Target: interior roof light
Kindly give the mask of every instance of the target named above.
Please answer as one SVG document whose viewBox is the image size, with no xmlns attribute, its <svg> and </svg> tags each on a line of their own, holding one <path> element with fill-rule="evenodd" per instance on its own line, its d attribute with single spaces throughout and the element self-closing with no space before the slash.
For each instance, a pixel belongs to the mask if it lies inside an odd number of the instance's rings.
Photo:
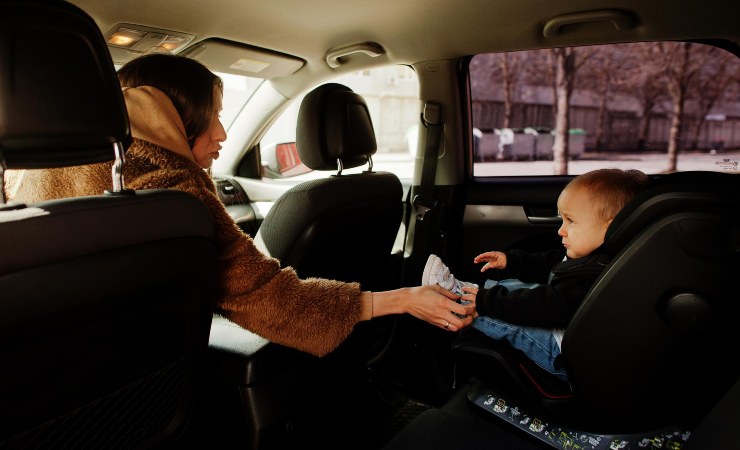
<svg viewBox="0 0 740 450">
<path fill-rule="evenodd" d="M 154 49 L 164 49 L 172 53 L 176 53 L 181 50 L 195 38 L 195 35 L 167 30 L 158 29 L 137 25 L 122 23 L 117 25 L 105 35 L 108 46 L 125 49 L 134 53 L 143 53 L 151 51 Z"/>
</svg>

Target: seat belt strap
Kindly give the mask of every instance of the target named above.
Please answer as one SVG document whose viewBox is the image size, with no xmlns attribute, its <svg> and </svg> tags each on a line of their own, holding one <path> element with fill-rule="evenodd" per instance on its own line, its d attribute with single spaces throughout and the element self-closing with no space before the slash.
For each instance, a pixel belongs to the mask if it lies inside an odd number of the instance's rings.
<svg viewBox="0 0 740 450">
<path fill-rule="evenodd" d="M 416 217 L 417 221 L 423 221 L 427 213 L 433 210 L 436 206 L 433 193 L 434 189 L 434 180 L 436 173 L 436 167 L 439 149 L 442 139 L 443 123 L 440 104 L 433 102 L 427 102 L 424 107 L 421 117 L 421 121 L 426 129 L 426 137 L 423 166 L 419 194 L 415 196 L 412 203 L 416 210 Z"/>
</svg>

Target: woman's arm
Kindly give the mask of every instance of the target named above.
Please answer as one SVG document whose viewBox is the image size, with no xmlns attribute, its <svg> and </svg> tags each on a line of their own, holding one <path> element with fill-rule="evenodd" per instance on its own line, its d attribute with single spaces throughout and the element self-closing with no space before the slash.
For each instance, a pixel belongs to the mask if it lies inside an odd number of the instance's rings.
<svg viewBox="0 0 740 450">
<path fill-rule="evenodd" d="M 457 302 L 461 297 L 437 285 L 429 286 L 407 287 L 389 291 L 377 292 L 362 291 L 360 299 L 362 305 L 361 320 L 368 320 L 373 317 L 377 317 L 392 314 L 402 314 L 407 313 L 422 320 L 450 331 L 456 331 L 471 324 L 475 310 L 475 304 L 462 305 Z M 453 314 L 453 312 L 466 317 L 461 319 Z"/>
</svg>

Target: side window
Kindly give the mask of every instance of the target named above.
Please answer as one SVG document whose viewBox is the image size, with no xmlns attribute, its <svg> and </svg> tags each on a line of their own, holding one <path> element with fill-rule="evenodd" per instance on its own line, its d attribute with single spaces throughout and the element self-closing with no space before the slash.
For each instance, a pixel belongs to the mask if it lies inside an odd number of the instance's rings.
<svg viewBox="0 0 740 450">
<path fill-rule="evenodd" d="M 602 167 L 636 168 L 650 174 L 692 170 L 738 172 L 740 159 L 740 58 L 721 49 L 696 43 L 652 42 L 646 43 L 619 44 L 478 55 L 472 58 L 469 67 L 472 103 L 474 162 L 474 176 L 521 175 L 561 175 L 578 174 Z"/>
<path fill-rule="evenodd" d="M 393 172 L 401 179 L 411 179 L 413 175 L 416 132 L 419 110 L 419 83 L 415 72 L 409 66 L 389 66 L 378 68 L 368 69 L 336 78 L 330 81 L 346 85 L 357 93 L 363 96 L 368 106 L 375 130 L 378 149 L 373 158 L 373 170 Z M 294 144 L 297 117 L 302 97 L 294 100 L 269 129 L 261 140 L 263 176 L 267 178 L 300 180 L 324 177 L 329 173 L 324 171 L 314 172 L 302 165 Z M 348 169 L 343 173 L 353 173 L 367 170 L 367 165 L 352 169 Z"/>
</svg>

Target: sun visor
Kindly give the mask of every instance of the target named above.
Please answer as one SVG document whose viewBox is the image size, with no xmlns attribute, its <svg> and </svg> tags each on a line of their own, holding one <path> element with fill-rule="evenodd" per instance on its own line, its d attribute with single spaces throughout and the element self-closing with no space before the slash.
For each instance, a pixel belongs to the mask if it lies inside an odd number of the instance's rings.
<svg viewBox="0 0 740 450">
<path fill-rule="evenodd" d="M 180 54 L 202 62 L 214 71 L 246 76 L 268 79 L 281 77 L 289 75 L 300 69 L 304 64 L 304 60 L 296 57 L 216 38 L 209 38 L 193 44 L 185 49 Z"/>
</svg>

